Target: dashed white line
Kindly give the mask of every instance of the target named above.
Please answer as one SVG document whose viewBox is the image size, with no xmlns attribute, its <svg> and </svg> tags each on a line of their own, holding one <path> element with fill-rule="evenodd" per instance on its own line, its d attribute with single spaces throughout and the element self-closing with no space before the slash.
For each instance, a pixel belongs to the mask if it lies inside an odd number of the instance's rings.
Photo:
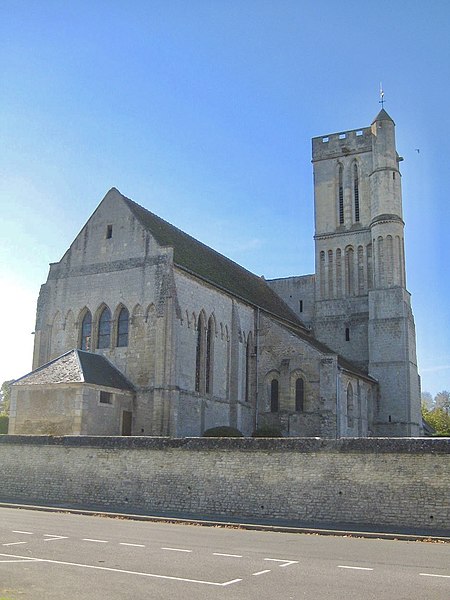
<svg viewBox="0 0 450 600">
<path fill-rule="evenodd" d="M 1 545 L 4 546 L 11 546 L 16 545 L 27 544 L 27 542 L 23 541 L 18 541 L 20 542 L 5 543 Z"/>
<path fill-rule="evenodd" d="M 270 561 L 282 563 L 284 564 L 280 564 L 279 567 L 282 568 L 289 566 L 293 564 L 298 564 L 298 561 L 283 559 L 267 558 L 263 559 L 266 561 Z"/>
<path fill-rule="evenodd" d="M 191 553 L 192 551 L 193 550 L 187 549 L 183 549 L 167 547 L 162 547 L 161 550 L 175 551 L 178 552 Z"/>
<path fill-rule="evenodd" d="M 23 531 L 13 530 L 12 533 L 15 533 L 29 535 L 33 535 L 33 532 Z"/>
<path fill-rule="evenodd" d="M 68 539 L 68 537 L 66 536 L 62 536 L 50 534 L 43 534 L 47 539 L 44 540 L 44 542 L 53 541 L 63 539 Z"/>
<path fill-rule="evenodd" d="M 256 572 L 251 575 L 256 576 L 258 576 L 263 574 L 268 573 L 271 571 L 269 570 L 261 570 L 263 571 Z"/>
<path fill-rule="evenodd" d="M 108 543 L 108 541 L 106 540 L 102 540 L 86 538 L 83 538 L 82 541 L 85 541 L 99 543 Z"/>
<path fill-rule="evenodd" d="M 35 562 L 40 562 L 36 559 L 14 559 L 12 560 L 0 560 L 0 562 L 1 564 L 6 563 L 16 563 Z"/>
<path fill-rule="evenodd" d="M 241 579 L 235 579 L 221 583 L 202 580 L 191 579 L 172 576 L 170 576 L 125 570 L 121 569 L 111 568 L 94 565 L 83 564 L 60 561 L 30 557 L 18 556 L 14 555 L 0 554 L 0 556 L 4 556 L 10 558 L 24 559 L 30 561 L 37 561 L 43 563 L 56 564 L 75 567 L 121 573 L 147 577 L 192 583 L 221 587 L 228 586 L 243 580 Z"/>
<path fill-rule="evenodd" d="M 349 569 L 356 570 L 371 571 L 375 570 L 372 568 L 362 567 L 356 566 L 338 565 L 338 568 Z"/>
<path fill-rule="evenodd" d="M 134 547 L 140 547 L 145 548 L 145 545 L 141 544 L 127 543 L 119 543 L 119 545 L 129 546 Z"/>
<path fill-rule="evenodd" d="M 242 558 L 242 555 L 229 554 L 223 553 L 216 553 L 216 552 L 212 554 L 216 556 L 230 557 L 237 558 Z"/>
<path fill-rule="evenodd" d="M 424 576 L 432 577 L 445 578 L 450 578 L 450 575 L 433 574 L 427 573 L 419 573 L 419 575 Z"/>
</svg>

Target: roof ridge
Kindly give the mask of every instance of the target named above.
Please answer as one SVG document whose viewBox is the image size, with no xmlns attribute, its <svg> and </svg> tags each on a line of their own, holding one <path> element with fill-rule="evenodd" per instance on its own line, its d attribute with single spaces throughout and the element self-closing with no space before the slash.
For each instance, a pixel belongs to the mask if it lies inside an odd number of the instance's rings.
<svg viewBox="0 0 450 600">
<path fill-rule="evenodd" d="M 173 264 L 225 291 L 247 303 L 294 323 L 302 325 L 297 315 L 267 283 L 264 277 L 255 274 L 236 262 L 190 235 L 137 203 L 121 194 L 124 201 L 146 231 L 150 232 L 162 247 L 173 247 Z"/>
</svg>

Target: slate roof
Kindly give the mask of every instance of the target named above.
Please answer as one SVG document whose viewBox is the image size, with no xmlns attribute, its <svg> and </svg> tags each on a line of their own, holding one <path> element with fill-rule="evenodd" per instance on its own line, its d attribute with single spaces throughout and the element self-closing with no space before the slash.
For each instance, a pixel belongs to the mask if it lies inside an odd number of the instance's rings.
<svg viewBox="0 0 450 600">
<path fill-rule="evenodd" d="M 299 320 L 297 316 L 269 286 L 264 279 L 248 271 L 236 263 L 177 228 L 126 197 L 122 196 L 124 200 L 134 215 L 145 229 L 154 236 L 160 246 L 168 246 L 173 248 L 174 256 L 174 264 L 184 270 L 195 275 L 229 293 L 284 320 L 294 323 L 300 327 L 305 328 L 304 324 Z"/>
<path fill-rule="evenodd" d="M 393 120 L 384 108 L 383 107 L 373 121 L 373 123 L 377 121 L 381 121 L 386 120 L 393 122 L 395 122 Z"/>
<path fill-rule="evenodd" d="M 85 383 L 122 390 L 133 391 L 133 386 L 119 370 L 102 355 L 88 352 L 77 349 L 73 349 L 49 362 L 17 380 L 13 385 L 40 385 L 70 383 Z"/>
<path fill-rule="evenodd" d="M 236 263 L 177 228 L 120 193 L 116 188 L 112 189 L 120 195 L 141 224 L 156 240 L 162 246 L 172 247 L 174 254 L 174 264 L 229 293 L 257 307 L 278 318 L 294 333 L 323 353 L 336 355 L 337 353 L 324 344 L 315 339 L 301 320 L 270 287 L 264 279 L 248 271 Z M 375 382 L 375 380 L 363 372 L 350 362 L 338 355 L 338 363 L 341 368 Z M 384 112 L 390 118 L 384 110 L 379 113 Z"/>
</svg>

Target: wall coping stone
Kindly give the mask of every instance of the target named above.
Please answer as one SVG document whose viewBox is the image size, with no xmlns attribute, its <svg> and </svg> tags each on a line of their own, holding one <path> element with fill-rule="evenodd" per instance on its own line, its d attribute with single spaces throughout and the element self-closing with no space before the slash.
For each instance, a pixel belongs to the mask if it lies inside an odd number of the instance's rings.
<svg viewBox="0 0 450 600">
<path fill-rule="evenodd" d="M 0 445 L 83 447 L 111 450 L 161 450 L 212 451 L 216 450 L 233 451 L 295 452 L 302 453 L 333 452 L 371 454 L 450 454 L 450 438 L 343 438 L 339 439 L 317 438 L 215 438 L 190 437 L 182 438 L 131 436 L 62 436 L 40 435 L 0 435 Z"/>
</svg>

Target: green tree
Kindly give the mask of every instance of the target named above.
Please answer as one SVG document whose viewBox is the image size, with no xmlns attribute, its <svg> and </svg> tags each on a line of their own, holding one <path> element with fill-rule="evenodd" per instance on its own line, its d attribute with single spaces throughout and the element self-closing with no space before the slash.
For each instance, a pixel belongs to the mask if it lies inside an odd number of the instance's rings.
<svg viewBox="0 0 450 600">
<path fill-rule="evenodd" d="M 450 411 L 450 392 L 446 390 L 439 392 L 435 397 L 435 407 L 437 408 L 441 408 L 446 411 L 447 415 Z"/>
<path fill-rule="evenodd" d="M 444 408 L 440 407 L 435 408 L 429 411 L 424 402 L 422 405 L 422 415 L 424 419 L 436 432 L 436 436 L 450 436 L 450 416 Z"/>
<path fill-rule="evenodd" d="M 11 385 L 16 380 L 7 380 L 2 383 L 0 390 L 0 414 L 7 415 L 9 414 L 10 403 Z"/>
</svg>

